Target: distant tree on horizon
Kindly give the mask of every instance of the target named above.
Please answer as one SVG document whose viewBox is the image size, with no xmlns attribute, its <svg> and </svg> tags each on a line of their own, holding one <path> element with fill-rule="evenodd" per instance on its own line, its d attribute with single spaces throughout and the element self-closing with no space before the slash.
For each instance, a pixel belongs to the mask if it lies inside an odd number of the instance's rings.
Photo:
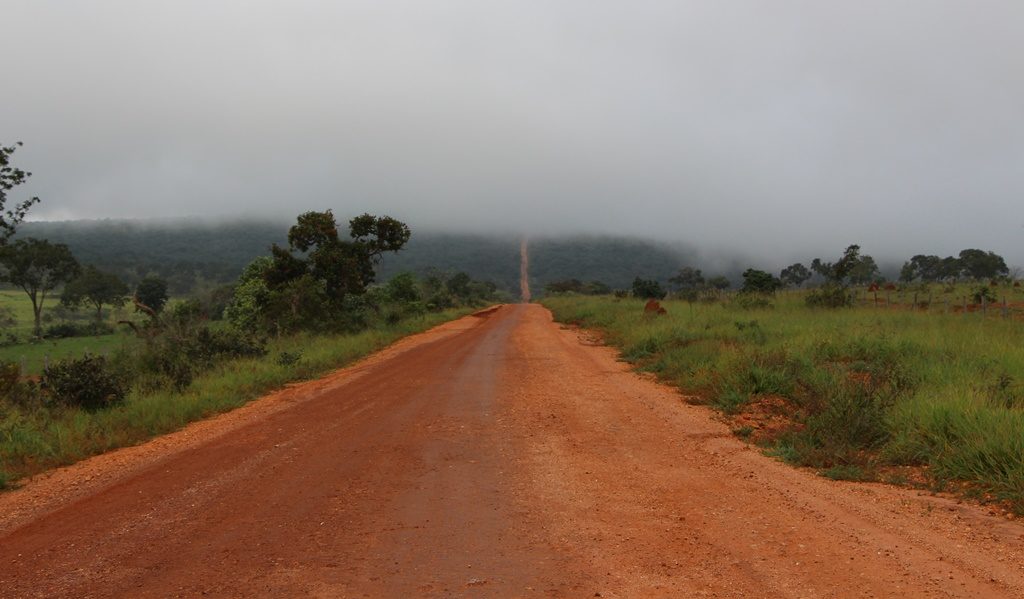
<svg viewBox="0 0 1024 599">
<path fill-rule="evenodd" d="M 795 263 L 783 269 L 780 273 L 780 279 L 785 285 L 793 287 L 799 287 L 813 276 L 811 271 L 801 263 Z"/>
<path fill-rule="evenodd" d="M 87 266 L 80 274 L 65 285 L 61 297 L 61 305 L 74 308 L 86 304 L 95 309 L 97 322 L 102 322 L 102 307 L 106 305 L 119 307 L 125 304 L 129 291 L 128 287 L 120 278 L 113 274 L 104 272 L 92 266 Z"/>
<path fill-rule="evenodd" d="M 758 269 L 748 268 L 742 275 L 743 279 L 743 283 L 740 290 L 741 293 L 755 293 L 769 295 L 773 294 L 782 287 L 782 281 L 770 273 Z"/>
<path fill-rule="evenodd" d="M 650 279 L 643 279 L 639 276 L 634 279 L 632 286 L 632 292 L 635 297 L 642 299 L 662 299 L 666 296 L 666 292 L 656 280 Z"/>
</svg>

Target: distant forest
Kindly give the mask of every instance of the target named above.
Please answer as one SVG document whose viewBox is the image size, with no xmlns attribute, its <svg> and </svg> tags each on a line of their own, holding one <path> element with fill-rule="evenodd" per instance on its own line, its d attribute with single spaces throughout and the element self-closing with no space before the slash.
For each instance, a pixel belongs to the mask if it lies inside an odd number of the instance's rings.
<svg viewBox="0 0 1024 599">
<path fill-rule="evenodd" d="M 68 245 L 80 263 L 114 273 L 131 285 L 150 274 L 167 280 L 171 294 L 182 295 L 234 282 L 246 265 L 257 256 L 266 254 L 271 243 L 285 244 L 288 224 L 263 221 L 219 223 L 185 220 L 168 222 L 148 221 L 104 220 L 24 223 L 17 236 L 41 238 Z M 676 246 L 636 239 L 598 236 L 532 239 L 530 243 L 530 286 L 539 292 L 547 283 L 571 278 L 602 282 L 614 288 L 626 289 L 637 276 L 665 281 L 676 273 L 680 267 L 698 261 L 694 254 Z M 488 281 L 515 295 L 518 291 L 519 261 L 519 239 L 512 236 L 442 233 L 421 231 L 412 223 L 413 236 L 401 253 L 385 256 L 378 273 L 381 282 L 401 272 L 427 273 L 432 269 L 452 273 L 462 271 L 479 280 Z M 720 273 L 737 277 L 738 271 Z"/>
</svg>

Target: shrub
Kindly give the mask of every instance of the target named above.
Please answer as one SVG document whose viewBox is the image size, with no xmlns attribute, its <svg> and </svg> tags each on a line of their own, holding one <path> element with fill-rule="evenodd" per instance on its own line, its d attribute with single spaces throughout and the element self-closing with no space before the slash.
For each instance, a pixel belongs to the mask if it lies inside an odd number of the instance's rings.
<svg viewBox="0 0 1024 599">
<path fill-rule="evenodd" d="M 44 373 L 42 381 L 44 389 L 60 404 L 79 407 L 89 410 L 104 408 L 122 401 L 127 393 L 127 386 L 123 376 L 114 369 L 104 357 L 87 355 L 81 358 L 62 360 L 53 365 Z"/>
<path fill-rule="evenodd" d="M 975 303 L 982 303 L 983 301 L 987 303 L 993 303 L 998 301 L 997 297 L 990 287 L 986 286 L 979 286 L 973 291 L 972 298 Z"/>
<path fill-rule="evenodd" d="M 812 291 L 806 296 L 805 301 L 808 307 L 833 308 L 848 307 L 853 305 L 852 296 L 845 287 L 833 284 L 827 284 Z"/>
<path fill-rule="evenodd" d="M 645 299 L 662 299 L 666 296 L 666 292 L 656 280 L 647 280 L 636 277 L 632 285 L 633 295 L 638 298 Z"/>
<path fill-rule="evenodd" d="M 0 366 L 0 406 L 5 399 L 10 404 L 33 408 L 37 407 L 41 402 L 38 386 L 34 382 L 22 380 L 20 367 L 16 362 L 1 361 Z"/>
<path fill-rule="evenodd" d="M 63 322 L 47 327 L 44 332 L 44 337 L 52 339 L 57 339 L 90 336 L 96 336 L 114 334 L 114 329 L 110 324 L 102 322 L 92 322 L 83 324 L 79 324 L 70 322 Z"/>
<path fill-rule="evenodd" d="M 756 293 L 739 293 L 735 299 L 735 305 L 740 308 L 745 310 L 766 309 L 775 308 L 769 296 Z"/>
<path fill-rule="evenodd" d="M 743 294 L 749 293 L 764 294 L 773 294 L 784 285 L 781 280 L 767 272 L 751 268 L 746 270 L 742 275 L 743 281 L 740 292 Z"/>
<path fill-rule="evenodd" d="M 231 328 L 215 330 L 205 326 L 196 328 L 190 325 L 177 326 L 150 340 L 134 360 L 137 373 L 145 379 L 156 375 L 164 377 L 179 391 L 189 386 L 196 374 L 210 368 L 221 358 L 258 357 L 266 354 L 264 340 Z"/>
<path fill-rule="evenodd" d="M 292 352 L 286 351 L 282 351 L 278 356 L 276 361 L 279 365 L 288 367 L 296 364 L 302 359 L 302 351 L 296 351 Z"/>
</svg>

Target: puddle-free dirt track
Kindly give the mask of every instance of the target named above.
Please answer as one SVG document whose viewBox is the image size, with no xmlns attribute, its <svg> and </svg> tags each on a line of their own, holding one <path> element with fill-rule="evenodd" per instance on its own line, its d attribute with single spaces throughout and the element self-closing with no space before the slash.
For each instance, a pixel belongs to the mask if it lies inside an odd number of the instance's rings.
<svg viewBox="0 0 1024 599">
<path fill-rule="evenodd" d="M 775 462 L 738 440 L 704 408 L 684 404 L 675 392 L 629 371 L 609 349 L 582 342 L 577 332 L 559 327 L 541 306 L 522 304 L 457 321 L 408 339 L 351 368 L 260 400 L 244 408 L 134 448 L 121 450 L 39 477 L 20 490 L 0 496 L 0 597 L 296 597 L 1024 597 L 1024 525 L 988 514 L 985 508 L 888 486 L 833 482 Z"/>
</svg>

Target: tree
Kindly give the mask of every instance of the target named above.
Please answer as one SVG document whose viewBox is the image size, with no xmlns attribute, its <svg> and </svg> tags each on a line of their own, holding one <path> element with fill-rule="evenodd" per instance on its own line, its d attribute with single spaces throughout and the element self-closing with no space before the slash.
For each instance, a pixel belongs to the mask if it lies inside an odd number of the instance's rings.
<svg viewBox="0 0 1024 599">
<path fill-rule="evenodd" d="M 743 282 L 741 289 L 741 293 L 757 293 L 770 295 L 782 287 L 782 281 L 767 272 L 751 268 L 749 268 L 742 274 Z"/>
<path fill-rule="evenodd" d="M 951 256 L 942 259 L 938 267 L 939 279 L 951 282 L 955 282 L 963 275 L 963 267 L 961 262 L 958 258 Z"/>
<path fill-rule="evenodd" d="M 900 273 L 900 280 L 906 283 L 910 283 L 915 280 L 920 279 L 925 282 L 934 282 L 942 278 L 942 267 L 943 259 L 935 255 L 915 255 L 907 262 L 902 267 Z"/>
<path fill-rule="evenodd" d="M 349 221 L 349 240 L 341 240 L 333 212 L 308 212 L 300 215 L 288 234 L 288 247 L 271 246 L 272 261 L 262 275 L 268 292 L 261 310 L 279 328 L 301 328 L 329 324 L 331 320 L 340 321 L 345 315 L 347 298 L 363 294 L 375 278 L 375 269 L 384 252 L 398 252 L 410 239 L 410 229 L 403 223 L 387 216 L 377 217 L 365 213 Z"/>
<path fill-rule="evenodd" d="M 731 287 L 731 283 L 729 279 L 724 276 L 720 275 L 708 279 L 707 283 L 710 287 L 719 291 L 723 291 Z"/>
<path fill-rule="evenodd" d="M 87 266 L 80 275 L 71 281 L 64 287 L 61 298 L 61 303 L 68 307 L 76 307 L 86 304 L 95 309 L 97 322 L 102 322 L 102 309 L 104 305 L 123 306 L 130 289 L 116 275 L 103 272 L 92 266 Z"/>
<path fill-rule="evenodd" d="M 151 276 L 147 276 L 140 281 L 136 288 L 134 296 L 137 302 L 150 309 L 157 315 L 162 311 L 168 300 L 168 286 L 166 281 L 160 278 Z"/>
<path fill-rule="evenodd" d="M 638 298 L 645 299 L 661 299 L 665 297 L 666 293 L 661 286 L 656 280 L 646 280 L 636 276 L 632 286 L 633 295 Z"/>
<path fill-rule="evenodd" d="M 446 281 L 446 286 L 449 293 L 458 300 L 464 302 L 470 297 L 471 293 L 470 285 L 472 282 L 472 278 L 464 272 L 458 272 Z"/>
<path fill-rule="evenodd" d="M 417 282 L 413 274 L 406 272 L 394 276 L 387 284 L 385 289 L 389 300 L 406 304 L 421 301 L 421 294 Z"/>
<path fill-rule="evenodd" d="M 669 282 L 673 284 L 679 291 L 696 291 L 702 288 L 705 284 L 705 280 L 700 269 L 696 269 L 691 267 L 684 267 L 679 270 L 677 275 L 669 279 Z"/>
<path fill-rule="evenodd" d="M 32 302 L 34 319 L 34 336 L 41 337 L 41 315 L 44 303 L 51 291 L 76 277 L 81 269 L 67 246 L 33 238 L 17 240 L 0 248 L 0 281 L 7 282 L 20 288 L 26 293 Z"/>
<path fill-rule="evenodd" d="M 879 269 L 873 257 L 866 255 L 861 255 L 849 270 L 848 275 L 849 281 L 853 284 L 866 284 L 878 279 L 880 275 Z"/>
<path fill-rule="evenodd" d="M 780 279 L 785 285 L 793 287 L 799 287 L 812 277 L 812 273 L 802 263 L 795 263 L 783 269 L 780 273 Z"/>
<path fill-rule="evenodd" d="M 269 256 L 261 256 L 252 261 L 243 271 L 234 289 L 233 295 L 225 311 L 225 318 L 239 330 L 251 331 L 264 326 L 264 308 L 267 304 L 270 293 L 265 280 L 265 274 L 271 268 L 273 261 Z"/>
<path fill-rule="evenodd" d="M 31 173 L 10 165 L 11 157 L 17 148 L 22 146 L 22 142 L 18 141 L 12 146 L 0 146 L 0 245 L 4 245 L 14 233 L 16 228 L 23 220 L 29 208 L 34 204 L 39 202 L 39 197 L 32 197 L 10 207 L 7 206 L 8 192 L 19 185 L 23 184 L 31 177 Z"/>
<path fill-rule="evenodd" d="M 836 263 L 827 263 L 817 258 L 812 261 L 811 270 L 825 278 L 827 284 L 831 283 L 835 285 L 844 286 L 848 283 L 864 283 L 869 282 L 877 278 L 879 274 L 879 270 L 873 258 L 867 255 L 861 256 L 859 245 L 854 244 L 847 247 L 842 257 Z"/>
<path fill-rule="evenodd" d="M 963 274 L 975 280 L 990 279 L 1007 275 L 1009 270 L 1003 258 L 991 251 L 987 252 L 977 249 L 965 249 L 959 253 L 959 259 Z"/>
</svg>

